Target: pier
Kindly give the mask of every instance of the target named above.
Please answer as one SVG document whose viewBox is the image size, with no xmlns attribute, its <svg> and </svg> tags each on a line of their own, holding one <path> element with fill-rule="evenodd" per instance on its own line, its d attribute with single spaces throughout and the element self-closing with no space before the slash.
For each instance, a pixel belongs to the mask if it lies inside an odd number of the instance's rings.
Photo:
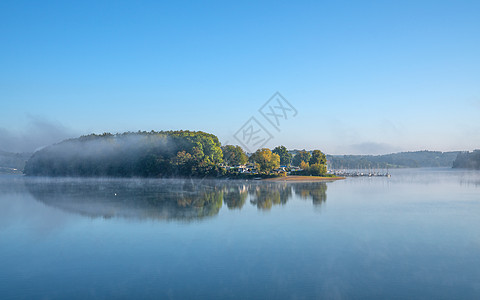
<svg viewBox="0 0 480 300">
<path fill-rule="evenodd" d="M 349 170 L 343 169 L 341 170 L 328 170 L 327 173 L 343 177 L 391 177 L 391 174 L 387 171 L 363 170 Z"/>
</svg>

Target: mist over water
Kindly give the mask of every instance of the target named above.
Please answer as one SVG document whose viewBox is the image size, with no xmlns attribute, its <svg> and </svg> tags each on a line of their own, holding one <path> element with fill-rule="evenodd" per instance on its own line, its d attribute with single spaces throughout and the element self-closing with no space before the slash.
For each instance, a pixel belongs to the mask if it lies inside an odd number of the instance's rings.
<svg viewBox="0 0 480 300">
<path fill-rule="evenodd" d="M 18 176 L 0 176 L 0 233 L 2 265 L 0 272 L 0 288 L 2 299 L 35 298 L 65 299 L 144 298 L 263 299 L 267 298 L 290 299 L 348 299 L 355 298 L 382 299 L 391 298 L 414 299 L 476 299 L 480 294 L 480 259 L 477 254 L 480 250 L 480 172 L 439 168 L 391 170 L 392 178 L 354 178 L 328 183 L 292 183 L 188 179 L 41 178 Z"/>
<path fill-rule="evenodd" d="M 59 142 L 66 139 L 78 136 L 80 134 L 74 130 L 70 129 L 59 123 L 41 117 L 33 116 L 29 116 L 27 124 L 21 129 L 14 130 L 11 128 L 4 128 L 0 127 L 0 151 L 14 152 L 15 153 L 26 152 L 30 153 L 49 145 Z"/>
<path fill-rule="evenodd" d="M 228 210 L 241 209 L 246 205 L 248 197 L 250 205 L 266 211 L 277 205 L 284 205 L 295 196 L 310 201 L 315 205 L 320 205 L 326 201 L 327 184 L 323 182 L 317 183 L 293 183 L 200 179 L 155 179 L 85 178 L 13 177 L 9 178 L 4 175 L 3 193 L 25 191 L 37 201 L 45 205 L 57 208 L 70 213 L 78 214 L 94 218 L 122 218 L 140 220 L 146 219 L 191 221 L 216 216 L 224 204 Z"/>
</svg>

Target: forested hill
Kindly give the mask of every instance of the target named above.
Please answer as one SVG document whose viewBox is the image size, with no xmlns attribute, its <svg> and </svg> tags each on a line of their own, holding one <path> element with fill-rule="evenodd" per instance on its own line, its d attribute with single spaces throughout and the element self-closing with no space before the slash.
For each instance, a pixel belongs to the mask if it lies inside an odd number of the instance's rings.
<svg viewBox="0 0 480 300">
<path fill-rule="evenodd" d="M 385 167 L 399 168 L 410 167 L 408 168 L 427 167 L 451 167 L 459 152 L 419 151 L 413 152 L 404 152 L 382 155 L 326 155 L 329 162 L 329 167 L 335 169 L 376 168 L 387 168 Z"/>
<path fill-rule="evenodd" d="M 480 150 L 476 150 L 472 152 L 463 152 L 459 153 L 456 159 L 453 164 L 454 169 L 455 168 L 461 168 L 476 169 L 480 169 Z"/>
<path fill-rule="evenodd" d="M 107 133 L 100 135 L 94 134 L 64 141 L 50 146 L 38 151 L 27 161 L 24 172 L 27 175 L 56 176 L 104 176 L 127 177 L 156 177 L 179 176 L 201 176 L 216 175 L 219 170 L 218 166 L 222 159 L 222 152 L 218 138 L 214 135 L 198 131 L 164 131 L 158 132 L 153 131 L 149 132 L 129 132 L 115 135 Z"/>
</svg>

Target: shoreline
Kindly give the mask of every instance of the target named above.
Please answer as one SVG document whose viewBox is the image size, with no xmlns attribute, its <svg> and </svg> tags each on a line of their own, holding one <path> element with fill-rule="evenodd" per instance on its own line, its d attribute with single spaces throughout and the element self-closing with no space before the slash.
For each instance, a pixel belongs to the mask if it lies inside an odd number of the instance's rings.
<svg viewBox="0 0 480 300">
<path fill-rule="evenodd" d="M 309 182 L 328 181 L 333 181 L 346 179 L 346 177 L 332 177 L 312 176 L 308 176 L 292 175 L 294 176 L 279 177 L 262 179 L 262 181 L 266 181 L 287 182 Z"/>
</svg>

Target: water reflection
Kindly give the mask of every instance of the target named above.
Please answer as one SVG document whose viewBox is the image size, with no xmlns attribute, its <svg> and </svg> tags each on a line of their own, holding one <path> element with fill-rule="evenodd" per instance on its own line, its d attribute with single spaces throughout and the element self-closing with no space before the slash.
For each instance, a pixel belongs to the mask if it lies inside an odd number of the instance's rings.
<svg viewBox="0 0 480 300">
<path fill-rule="evenodd" d="M 306 199 L 311 199 L 314 205 L 320 205 L 326 201 L 327 197 L 326 193 L 327 187 L 326 183 L 297 183 L 295 186 L 295 193 L 301 197 L 299 198 Z"/>
<path fill-rule="evenodd" d="M 259 209 L 264 210 L 268 210 L 274 205 L 281 205 L 286 204 L 288 200 L 292 197 L 292 184 L 281 183 L 271 184 L 267 183 L 263 185 L 258 185 L 253 188 L 249 191 L 250 196 L 251 196 L 250 200 L 251 204 L 255 205 Z"/>
<path fill-rule="evenodd" d="M 238 184 L 240 185 L 226 185 L 224 188 L 224 195 L 223 193 L 224 198 L 223 202 L 227 205 L 228 209 L 241 209 L 244 205 L 246 201 L 248 194 L 248 185 L 242 184 Z"/>
<path fill-rule="evenodd" d="M 25 186 L 35 199 L 47 205 L 71 212 L 93 217 L 110 218 L 114 217 L 148 219 L 183 220 L 183 221 L 196 220 L 217 215 L 224 203 L 228 209 L 242 209 L 249 198 L 251 204 L 262 210 L 268 210 L 277 205 L 285 205 L 293 196 L 293 192 L 304 199 L 312 199 L 313 204 L 317 205 L 326 201 L 326 183 L 287 183 L 247 181 L 183 180 L 167 180 L 83 179 L 67 179 L 63 180 L 41 179 L 27 180 Z"/>
</svg>

